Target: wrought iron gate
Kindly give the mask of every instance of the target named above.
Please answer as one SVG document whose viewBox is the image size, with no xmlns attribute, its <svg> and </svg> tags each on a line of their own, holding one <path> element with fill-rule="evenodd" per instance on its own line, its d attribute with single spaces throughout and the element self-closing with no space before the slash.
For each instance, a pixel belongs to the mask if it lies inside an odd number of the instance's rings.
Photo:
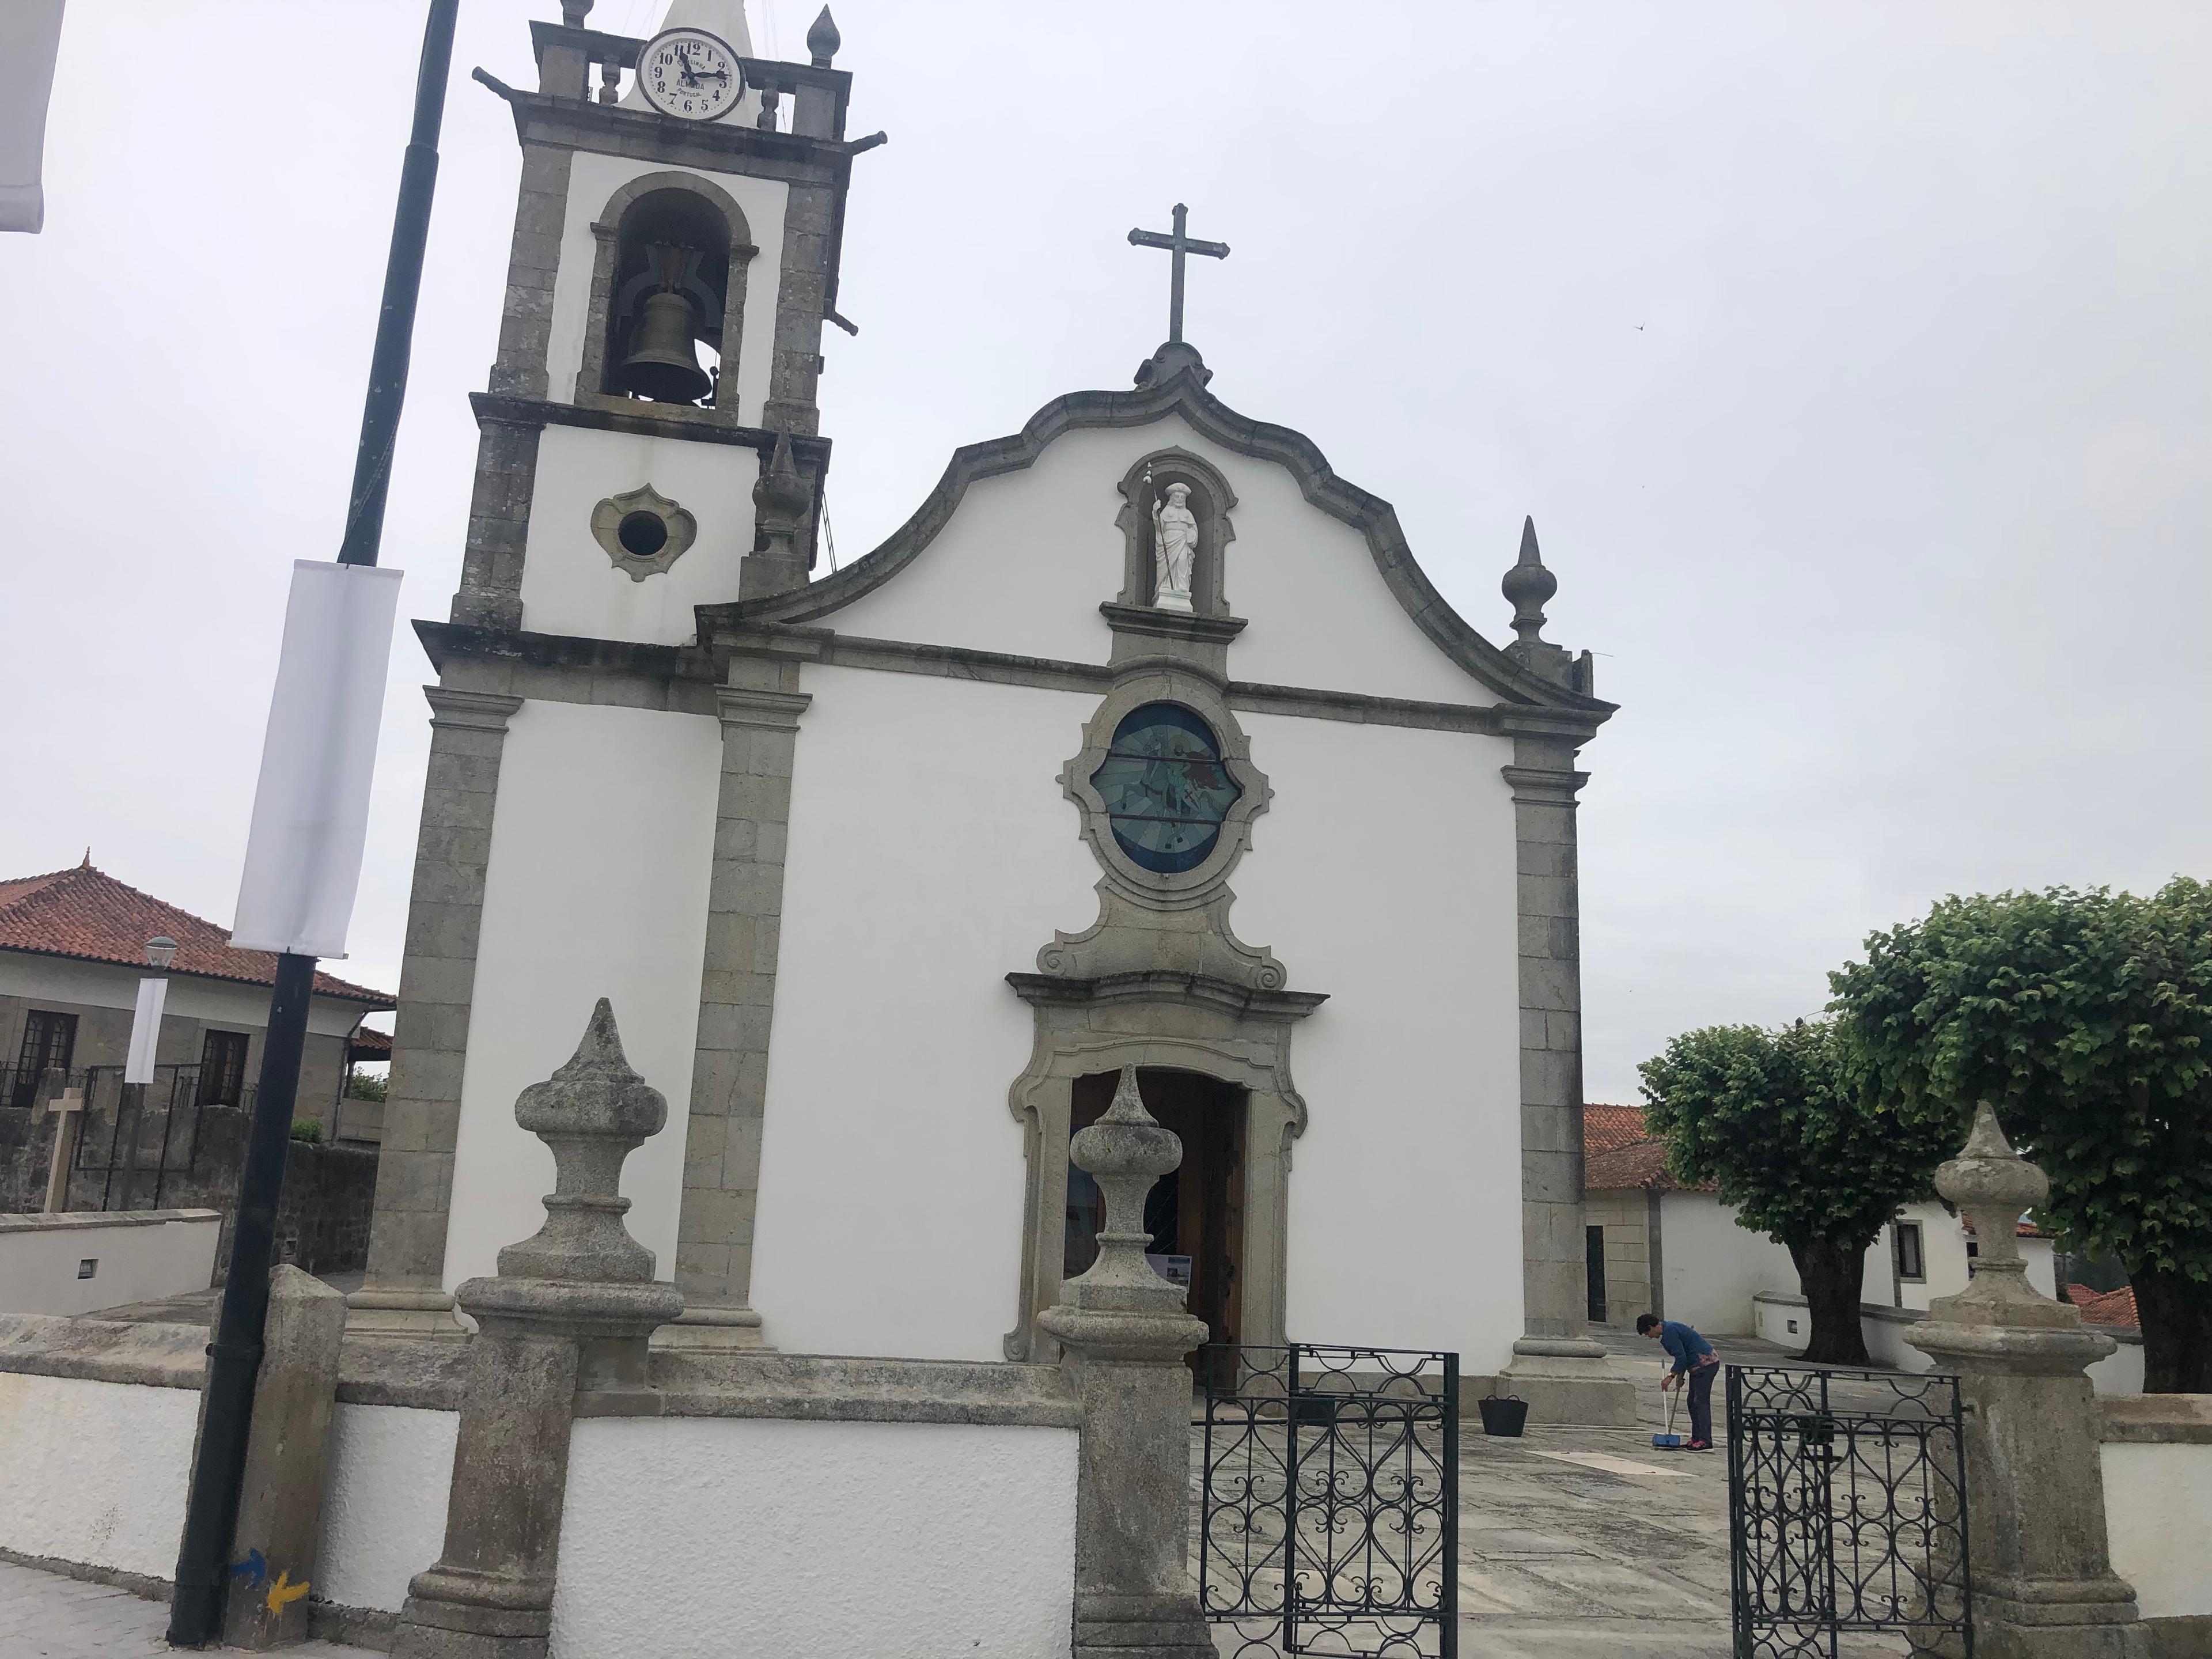
<svg viewBox="0 0 2212 1659">
<path fill-rule="evenodd" d="M 1833 1659 L 1845 1634 L 1881 1632 L 1903 1635 L 1911 1654 L 1970 1659 L 1972 1647 L 1961 1406 L 1956 1376 L 1844 1370 L 1730 1368 L 1726 1377 L 1735 1659 Z"/>
<path fill-rule="evenodd" d="M 1248 1659 L 1272 1654 L 1344 1656 L 1346 1659 L 1456 1659 L 1458 1355 L 1301 1343 L 1283 1347 L 1218 1346 L 1205 1350 L 1203 1413 L 1198 1418 L 1196 1571 L 1202 1611 L 1237 1634 L 1231 1652 Z"/>
</svg>

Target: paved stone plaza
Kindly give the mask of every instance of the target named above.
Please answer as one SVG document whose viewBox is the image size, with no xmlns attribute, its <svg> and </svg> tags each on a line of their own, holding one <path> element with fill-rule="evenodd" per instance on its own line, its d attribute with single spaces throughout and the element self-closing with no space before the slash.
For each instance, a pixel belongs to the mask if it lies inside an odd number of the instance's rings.
<svg viewBox="0 0 2212 1659">
<path fill-rule="evenodd" d="M 167 1604 L 143 1599 L 122 1589 L 0 1562 L 0 1653 L 10 1659 L 118 1659 L 129 1656 L 168 1656 L 175 1652 L 163 1638 L 168 1614 Z M 314 1641 L 287 1650 L 306 1659 L 382 1659 L 366 1650 Z M 237 1652 L 244 1650 L 226 1648 L 209 1651 Z"/>
</svg>

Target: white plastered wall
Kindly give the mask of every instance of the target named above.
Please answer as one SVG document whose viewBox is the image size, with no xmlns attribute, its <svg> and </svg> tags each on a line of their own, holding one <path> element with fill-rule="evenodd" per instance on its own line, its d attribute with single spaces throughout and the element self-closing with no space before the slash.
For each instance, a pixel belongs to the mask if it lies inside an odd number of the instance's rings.
<svg viewBox="0 0 2212 1659">
<path fill-rule="evenodd" d="M 628 1227 L 654 1252 L 660 1277 L 672 1277 L 721 757 L 720 724 L 711 716 L 530 701 L 511 718 L 501 758 L 470 1018 L 445 1269 L 446 1287 L 495 1270 L 496 1251 L 538 1231 L 554 1172 L 550 1152 L 514 1121 L 515 1097 L 571 1058 L 599 997 L 610 997 L 629 1063 L 668 1099 L 668 1125 L 627 1159 L 621 1191 L 634 1200 Z"/>
<path fill-rule="evenodd" d="M 574 152 L 548 338 L 549 396 L 556 402 L 573 402 L 590 317 L 590 300 L 598 243 L 592 228 L 616 191 L 642 174 L 664 171 L 689 172 L 719 186 L 739 204 L 759 252 L 745 268 L 747 287 L 735 388 L 739 420 L 757 426 L 769 385 L 775 319 L 784 239 L 783 221 L 788 187 L 783 182 L 695 169 L 666 169 L 656 162 L 580 151 Z"/>
<path fill-rule="evenodd" d="M 173 1575 L 200 1397 L 197 1390 L 0 1372 L 0 1549 L 166 1579 Z"/>
<path fill-rule="evenodd" d="M 2207 1565 L 2207 1540 L 2212 1540 L 2212 1443 L 2106 1443 L 2101 1449 L 2109 1545 L 2112 1570 L 2135 1587 L 2140 1614 L 2146 1618 L 2212 1617 L 2212 1572 Z"/>
<path fill-rule="evenodd" d="M 1296 1027 L 1290 1048 L 1296 1083 L 1311 1113 L 1307 1133 L 1293 1145 L 1289 1192 L 1286 1334 L 1297 1340 L 1456 1350 L 1471 1375 L 1502 1369 L 1522 1328 L 1517 924 L 1514 806 L 1498 769 L 1511 756 L 1500 738 L 1249 714 L 1240 718 L 1275 794 L 1233 877 L 1231 922 L 1241 939 L 1271 949 L 1287 968 L 1290 989 L 1326 992 L 1330 1000 Z"/>
<path fill-rule="evenodd" d="M 412 1575 L 435 1563 L 442 1551 L 447 1506 L 459 1419 L 459 1413 L 342 1402 L 336 1405 L 328 1446 L 314 1591 L 319 1599 L 349 1607 L 398 1612 Z"/>
<path fill-rule="evenodd" d="M 1141 428 L 1073 430 L 1054 441 L 1031 466 L 971 483 L 959 507 L 927 548 L 892 580 L 824 619 L 841 632 L 1083 662 L 1105 661 L 1111 635 L 1097 607 L 1120 594 L 1127 544 L 1115 517 L 1124 503 L 1116 486 L 1138 458 L 1162 447 L 1182 447 L 1218 467 L 1238 497 L 1224 575 L 1228 605 L 1249 623 L 1230 649 L 1230 672 L 1237 680 L 1487 707 L 1496 696 L 1451 663 L 1415 624 L 1388 586 L 1361 532 L 1308 504 L 1286 468 L 1221 448 L 1173 416 Z"/>
<path fill-rule="evenodd" d="M 216 1211 L 198 1211 L 173 1219 L 84 1224 L 85 1216 L 9 1218 L 9 1225 L 0 1226 L 0 1312 L 70 1316 L 203 1291 L 210 1285 L 222 1218 Z M 90 1276 L 81 1276 L 86 1261 L 94 1264 Z"/>
<path fill-rule="evenodd" d="M 896 1655 L 901 1659 L 1050 1659 L 1067 1654 L 1073 1583 L 1077 1433 L 1036 1427 L 670 1418 L 579 1420 L 573 1436 L 552 1623 L 553 1659 L 648 1652 L 659 1659 L 723 1659 L 734 1647 L 762 1655 Z"/>
<path fill-rule="evenodd" d="M 1007 1093 L 1033 1048 L 1033 1012 L 1004 982 L 1007 971 L 1029 971 L 1055 928 L 1078 932 L 1096 919 L 1097 866 L 1079 837 L 1077 813 L 1054 781 L 1097 700 L 1079 694 L 835 667 L 809 667 L 803 684 L 812 697 L 797 744 L 763 1129 L 751 1297 L 769 1340 L 785 1351 L 997 1361 L 1016 1314 L 1025 1163 Z"/>
<path fill-rule="evenodd" d="M 1751 1334 L 1754 1328 L 1753 1295 L 1760 1290 L 1796 1294 L 1799 1287 L 1794 1262 L 1787 1249 L 1765 1236 L 1737 1224 L 1735 1208 L 1711 1194 L 1682 1192 L 1664 1194 L 1661 1199 L 1662 1259 L 1665 1315 L 1711 1334 Z"/>
<path fill-rule="evenodd" d="M 754 537 L 753 488 L 760 475 L 757 453 L 748 447 L 555 425 L 541 432 L 520 590 L 524 628 L 536 632 L 659 644 L 682 644 L 696 636 L 695 606 L 737 599 L 740 563 Z M 592 532 L 592 514 L 599 501 L 647 485 L 688 510 L 697 522 L 696 539 L 668 568 L 638 580 L 617 565 Z"/>
</svg>

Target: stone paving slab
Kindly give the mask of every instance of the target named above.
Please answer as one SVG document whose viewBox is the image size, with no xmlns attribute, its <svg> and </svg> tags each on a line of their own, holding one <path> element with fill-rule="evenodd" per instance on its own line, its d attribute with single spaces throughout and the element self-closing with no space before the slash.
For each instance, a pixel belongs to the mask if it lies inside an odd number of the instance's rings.
<svg viewBox="0 0 2212 1659">
<path fill-rule="evenodd" d="M 0 1656 L 11 1659 L 133 1659 L 142 1655 L 169 1658 L 177 1652 L 164 1639 L 169 1610 L 166 1603 L 144 1600 L 122 1589 L 0 1561 Z M 364 1649 L 312 1641 L 283 1651 L 307 1659 L 387 1659 Z M 224 1647 L 204 1651 L 240 1654 L 246 1650 Z"/>
</svg>

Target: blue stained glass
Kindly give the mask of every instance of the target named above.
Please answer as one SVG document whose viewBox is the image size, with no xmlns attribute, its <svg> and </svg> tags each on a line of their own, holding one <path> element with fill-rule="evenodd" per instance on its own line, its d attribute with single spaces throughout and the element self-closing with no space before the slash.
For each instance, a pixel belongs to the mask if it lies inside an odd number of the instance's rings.
<svg viewBox="0 0 2212 1659">
<path fill-rule="evenodd" d="M 1211 730 L 1199 716 L 1181 706 L 1163 702 L 1142 706 L 1121 720 L 1105 759 L 1091 781 L 1105 803 L 1115 842 L 1132 860 L 1151 872 L 1172 874 L 1194 868 L 1213 851 L 1226 813 L 1243 792 L 1222 763 L 1218 744 Z"/>
</svg>

